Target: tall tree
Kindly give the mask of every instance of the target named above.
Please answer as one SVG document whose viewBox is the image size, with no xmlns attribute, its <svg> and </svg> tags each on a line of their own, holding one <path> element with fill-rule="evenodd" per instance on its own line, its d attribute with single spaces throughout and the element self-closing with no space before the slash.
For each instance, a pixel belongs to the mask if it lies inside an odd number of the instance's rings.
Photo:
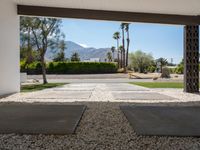
<svg viewBox="0 0 200 150">
<path fill-rule="evenodd" d="M 115 57 L 114 59 L 115 50 L 116 50 L 114 46 L 111 47 L 112 56 L 113 60 L 112 58 L 113 63 L 114 61 Z"/>
<path fill-rule="evenodd" d="M 168 64 L 168 63 L 167 59 L 160 57 L 162 58 L 157 59 L 156 62 L 159 63 L 160 67 L 160 70 L 162 74 L 163 66 L 164 66 Z"/>
<path fill-rule="evenodd" d="M 60 29 L 61 19 L 51 18 L 37 17 L 33 17 L 31 20 L 31 30 L 33 35 L 33 39 L 36 47 L 40 54 L 42 68 L 43 84 L 49 83 L 47 81 L 46 75 L 46 71 L 45 56 L 47 49 L 56 45 L 59 40 L 60 35 Z"/>
<path fill-rule="evenodd" d="M 53 59 L 53 61 L 65 61 L 66 59 L 65 58 L 65 54 L 66 44 L 64 40 L 61 40 L 58 46 L 59 50 L 60 48 L 60 53 L 59 51 Z"/>
<path fill-rule="evenodd" d="M 111 52 L 108 52 L 107 54 L 107 58 L 110 63 L 112 60 L 112 56 Z"/>
<path fill-rule="evenodd" d="M 118 65 L 118 69 L 120 66 L 120 55 L 119 57 L 120 53 L 119 46 L 120 32 L 116 32 L 113 34 L 113 38 L 117 41 L 117 53 Z"/>
<path fill-rule="evenodd" d="M 122 45 L 123 49 L 122 54 L 122 68 L 125 68 L 125 30 L 124 32 L 125 27 L 125 23 L 121 23 L 122 39 Z"/>
<path fill-rule="evenodd" d="M 130 42 L 129 31 L 129 27 L 130 23 L 125 23 L 125 29 L 127 36 L 127 40 L 126 38 L 127 42 L 126 55 L 126 65 L 124 66 L 128 67 L 128 62 L 129 50 Z"/>
<path fill-rule="evenodd" d="M 79 62 L 80 60 L 79 54 L 76 52 L 74 53 L 73 53 L 71 57 L 71 61 L 75 61 Z"/>
<path fill-rule="evenodd" d="M 31 33 L 32 19 L 27 17 L 26 18 L 24 17 L 20 17 L 20 43 L 21 41 L 20 46 L 20 50 L 24 52 L 25 52 L 26 56 L 25 58 L 26 64 L 28 64 L 32 62 L 33 61 L 32 50 L 31 37 Z"/>
</svg>

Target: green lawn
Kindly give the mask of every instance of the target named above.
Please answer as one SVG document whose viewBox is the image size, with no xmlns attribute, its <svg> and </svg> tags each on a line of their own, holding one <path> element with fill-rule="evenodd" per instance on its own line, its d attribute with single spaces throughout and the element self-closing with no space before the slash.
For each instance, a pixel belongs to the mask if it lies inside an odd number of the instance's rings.
<svg viewBox="0 0 200 150">
<path fill-rule="evenodd" d="M 48 83 L 46 84 L 41 84 L 27 85 L 22 85 L 21 88 L 21 92 L 30 92 L 37 91 L 49 88 L 51 88 L 64 85 L 67 83 Z"/>
<path fill-rule="evenodd" d="M 179 82 L 131 82 L 130 84 L 138 85 L 141 86 L 149 88 L 183 88 L 183 83 Z"/>
</svg>

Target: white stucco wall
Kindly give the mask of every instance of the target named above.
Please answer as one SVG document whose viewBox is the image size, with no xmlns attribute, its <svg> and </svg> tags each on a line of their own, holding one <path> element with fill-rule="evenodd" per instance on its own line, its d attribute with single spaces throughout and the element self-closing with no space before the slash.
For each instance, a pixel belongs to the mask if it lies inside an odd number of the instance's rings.
<svg viewBox="0 0 200 150">
<path fill-rule="evenodd" d="M 15 4 L 12 0 L 0 0 L 0 95 L 8 94 L 21 91 L 20 90 L 20 80 L 19 61 L 19 18 L 17 14 L 17 8 Z"/>
</svg>

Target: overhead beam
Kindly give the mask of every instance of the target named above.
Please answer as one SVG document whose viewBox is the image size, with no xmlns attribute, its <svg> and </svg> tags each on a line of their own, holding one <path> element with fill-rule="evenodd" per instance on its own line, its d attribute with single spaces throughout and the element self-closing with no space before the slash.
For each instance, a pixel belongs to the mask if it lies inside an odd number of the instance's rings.
<svg viewBox="0 0 200 150">
<path fill-rule="evenodd" d="M 169 24 L 188 25 L 199 25 L 200 23 L 200 16 L 179 15 L 160 14 L 150 13 L 127 12 L 117 11 L 94 10 L 86 9 L 63 8 L 53 7 L 30 6 L 26 5 L 19 5 L 17 6 L 18 10 L 18 14 L 20 15 L 41 16 L 54 17 L 71 18 L 86 19 L 105 20 L 114 21 L 131 22 L 135 22 L 154 23 Z"/>
</svg>

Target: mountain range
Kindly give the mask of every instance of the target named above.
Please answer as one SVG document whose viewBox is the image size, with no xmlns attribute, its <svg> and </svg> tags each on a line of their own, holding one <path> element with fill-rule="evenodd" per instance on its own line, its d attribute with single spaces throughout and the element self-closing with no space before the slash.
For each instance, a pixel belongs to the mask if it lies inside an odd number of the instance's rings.
<svg viewBox="0 0 200 150">
<path fill-rule="evenodd" d="M 79 54 L 81 61 L 88 60 L 92 58 L 99 58 L 101 62 L 104 62 L 107 57 L 107 53 L 112 51 L 111 50 L 110 48 L 101 48 L 85 47 L 81 46 L 81 45 L 71 41 L 65 41 L 66 46 L 65 51 L 65 57 L 67 58 L 71 58 L 72 54 L 76 52 Z M 50 49 L 52 50 L 48 50 L 45 56 L 47 60 L 51 61 L 53 58 L 56 52 L 57 52 L 56 49 Z M 115 59 L 117 55 L 117 54 L 115 51 Z"/>
</svg>

